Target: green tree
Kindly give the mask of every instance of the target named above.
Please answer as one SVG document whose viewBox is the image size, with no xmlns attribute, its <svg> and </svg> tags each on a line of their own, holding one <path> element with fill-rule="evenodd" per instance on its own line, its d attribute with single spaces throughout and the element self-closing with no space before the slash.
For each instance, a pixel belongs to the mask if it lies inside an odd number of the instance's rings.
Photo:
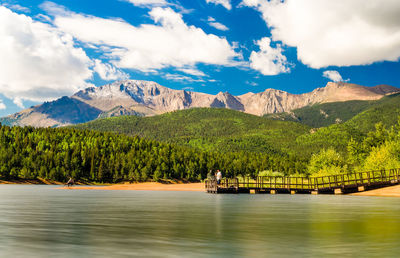
<svg viewBox="0 0 400 258">
<path fill-rule="evenodd" d="M 332 148 L 322 150 L 317 154 L 312 155 L 309 164 L 307 168 L 308 174 L 312 176 L 321 175 L 327 175 L 338 174 L 343 173 L 347 171 L 347 167 L 342 156 Z"/>
</svg>

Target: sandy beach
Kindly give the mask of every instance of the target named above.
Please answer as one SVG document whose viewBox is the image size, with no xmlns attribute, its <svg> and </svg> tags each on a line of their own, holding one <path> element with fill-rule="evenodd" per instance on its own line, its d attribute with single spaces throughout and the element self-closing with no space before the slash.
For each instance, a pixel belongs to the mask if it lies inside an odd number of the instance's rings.
<svg viewBox="0 0 400 258">
<path fill-rule="evenodd" d="M 205 191 L 204 183 L 177 183 L 165 184 L 153 182 L 147 182 L 143 183 L 123 184 L 118 184 L 107 186 L 84 186 L 62 187 L 56 189 L 85 190 L 138 190 L 161 191 Z"/>
<path fill-rule="evenodd" d="M 106 186 L 74 186 L 69 188 L 64 186 L 56 189 L 84 190 L 138 190 L 161 191 L 190 191 L 205 192 L 204 183 L 177 183 L 165 184 L 153 182 L 146 182 L 144 183 L 122 184 L 118 184 Z M 396 185 L 388 187 L 372 190 L 350 194 L 350 195 L 361 196 L 367 196 L 390 197 L 400 197 L 400 185 Z"/>
<path fill-rule="evenodd" d="M 204 192 L 205 190 L 204 183 L 169 183 L 169 184 L 153 182 L 135 183 L 129 183 L 98 186 L 76 185 L 72 187 L 68 188 L 64 184 L 60 182 L 40 180 L 4 181 L 0 180 L 0 184 L 55 184 L 64 185 L 55 189 L 83 190 L 138 190 L 161 191 L 191 191 Z M 383 188 L 350 194 L 348 195 L 361 196 L 367 196 L 390 197 L 400 197 L 400 185 L 391 186 Z"/>
<path fill-rule="evenodd" d="M 351 195 L 362 196 L 370 196 L 389 197 L 400 197 L 400 185 L 394 185 L 396 186 L 392 186 L 378 189 L 361 192 L 351 194 Z"/>
</svg>

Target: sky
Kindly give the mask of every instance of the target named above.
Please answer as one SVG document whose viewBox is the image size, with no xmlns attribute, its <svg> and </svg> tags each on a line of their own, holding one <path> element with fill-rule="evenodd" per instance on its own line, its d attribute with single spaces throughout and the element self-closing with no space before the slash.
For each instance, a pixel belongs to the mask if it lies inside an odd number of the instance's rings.
<svg viewBox="0 0 400 258">
<path fill-rule="evenodd" d="M 325 86 L 329 81 L 342 81 L 368 86 L 384 84 L 400 87 L 400 1 L 396 0 L 224 0 L 68 0 L 44 1 L 40 0 L 0 0 L 0 116 L 11 114 L 40 103 L 71 95 L 84 88 L 103 85 L 118 80 L 131 79 L 155 81 L 166 87 L 216 94 L 221 91 L 239 95 L 249 92 L 261 92 L 268 88 L 278 89 L 297 94 L 309 92 L 316 88 Z"/>
</svg>

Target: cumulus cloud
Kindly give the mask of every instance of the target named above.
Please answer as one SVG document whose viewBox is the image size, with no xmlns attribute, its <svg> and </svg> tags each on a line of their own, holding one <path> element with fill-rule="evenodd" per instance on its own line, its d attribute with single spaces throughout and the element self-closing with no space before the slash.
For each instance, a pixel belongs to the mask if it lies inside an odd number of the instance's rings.
<svg viewBox="0 0 400 258">
<path fill-rule="evenodd" d="M 48 4 L 44 6 L 54 17 L 54 23 L 59 29 L 72 35 L 82 42 L 93 44 L 109 50 L 104 55 L 112 60 L 113 64 L 120 68 L 134 69 L 147 72 L 169 67 L 192 67 L 198 63 L 217 65 L 237 65 L 235 60 L 241 57 L 225 39 L 212 34 L 207 34 L 201 29 L 194 26 L 188 26 L 183 20 L 182 15 L 169 8 L 156 7 L 149 12 L 149 16 L 154 20 L 155 24 L 145 24 L 135 27 L 122 20 L 108 19 L 68 12 L 60 8 Z"/>
<path fill-rule="evenodd" d="M 6 105 L 4 104 L 2 99 L 0 99 L 0 110 L 2 110 L 6 109 Z"/>
<path fill-rule="evenodd" d="M 13 99 L 15 103 L 21 107 L 23 106 L 22 100 L 42 101 L 54 99 L 62 95 L 69 95 L 87 86 L 86 80 L 92 78 L 91 61 L 83 50 L 75 46 L 74 42 L 72 37 L 59 31 L 47 24 L 35 21 L 28 17 L 22 14 L 18 14 L 3 6 L 0 7 L 0 92 L 8 98 Z"/>
<path fill-rule="evenodd" d="M 281 41 L 286 45 L 296 47 L 299 60 L 313 68 L 320 68 L 330 66 L 345 66 L 370 64 L 379 61 L 397 61 L 400 56 L 400 21 L 399 17 L 400 9 L 400 1 L 396 0 L 379 1 L 373 0 L 349 0 L 343 1 L 321 0 L 273 0 L 269 1 L 259 0 L 243 0 L 241 5 L 252 7 L 261 12 L 263 18 L 271 29 L 272 39 L 276 41 Z"/>
<path fill-rule="evenodd" d="M 164 0 L 125 0 L 131 3 L 136 6 L 143 7 L 150 7 L 161 6 L 165 6 L 169 3 Z"/>
<path fill-rule="evenodd" d="M 334 70 L 328 70 L 323 72 L 323 77 L 327 78 L 332 81 L 334 82 L 338 82 L 349 81 L 349 79 L 343 80 L 343 79 L 339 72 Z"/>
<path fill-rule="evenodd" d="M 282 73 L 286 73 L 290 72 L 290 65 L 287 61 L 286 57 L 282 53 L 282 47 L 278 44 L 275 49 L 271 45 L 271 38 L 265 37 L 255 43 L 259 46 L 260 50 L 259 52 L 252 51 L 250 58 L 250 67 L 261 72 L 264 75 L 276 75 Z"/>
<path fill-rule="evenodd" d="M 218 22 L 212 17 L 208 17 L 208 24 L 213 27 L 217 29 L 222 31 L 226 31 L 230 29 L 229 28 L 223 24 Z"/>
<path fill-rule="evenodd" d="M 206 0 L 207 3 L 212 3 L 216 5 L 221 5 L 227 9 L 227 10 L 231 10 L 232 8 L 230 0 Z"/>
<path fill-rule="evenodd" d="M 94 71 L 97 72 L 100 77 L 104 80 L 125 80 L 129 78 L 129 75 L 122 71 L 116 68 L 112 65 L 107 63 L 103 63 L 100 59 L 95 59 L 94 64 Z"/>
</svg>

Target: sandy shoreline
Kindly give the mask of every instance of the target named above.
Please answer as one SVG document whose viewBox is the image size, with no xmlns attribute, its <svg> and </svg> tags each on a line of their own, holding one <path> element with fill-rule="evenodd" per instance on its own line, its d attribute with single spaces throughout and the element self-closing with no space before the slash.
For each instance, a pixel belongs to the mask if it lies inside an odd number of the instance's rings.
<svg viewBox="0 0 400 258">
<path fill-rule="evenodd" d="M 63 183 L 59 182 L 43 180 L 4 181 L 0 180 L 0 184 L 40 184 L 57 185 L 61 186 L 55 189 L 83 190 L 137 190 L 160 191 L 186 191 L 205 192 L 205 188 L 204 183 L 169 183 L 169 184 L 153 182 L 135 183 L 130 184 L 128 183 L 123 184 L 103 185 L 88 185 L 76 185 L 69 188 L 65 187 Z M 361 192 L 350 194 L 348 195 L 359 196 L 366 196 L 389 197 L 400 197 L 400 185 L 396 185 L 383 188 Z"/>
<path fill-rule="evenodd" d="M 116 184 L 108 186 L 74 186 L 69 188 L 67 187 L 60 187 L 56 189 L 83 190 L 138 190 L 161 191 L 189 191 L 204 192 L 205 190 L 204 183 L 183 183 L 165 184 L 153 182 L 147 182 L 143 183 L 123 184 Z"/>
<path fill-rule="evenodd" d="M 66 187 L 60 187 L 56 189 L 91 190 L 137 190 L 160 191 L 189 191 L 204 192 L 205 190 L 204 183 L 183 183 L 165 184 L 153 182 L 144 182 L 146 183 L 123 184 L 118 184 L 107 186 L 75 186 L 70 188 Z M 400 197 L 400 185 L 393 186 L 372 190 L 350 194 L 356 196 L 366 196 L 389 197 Z"/>
<path fill-rule="evenodd" d="M 391 186 L 383 188 L 376 189 L 362 192 L 354 193 L 350 195 L 361 196 L 368 196 L 387 197 L 400 197 L 400 185 L 394 185 L 396 186 Z"/>
</svg>

